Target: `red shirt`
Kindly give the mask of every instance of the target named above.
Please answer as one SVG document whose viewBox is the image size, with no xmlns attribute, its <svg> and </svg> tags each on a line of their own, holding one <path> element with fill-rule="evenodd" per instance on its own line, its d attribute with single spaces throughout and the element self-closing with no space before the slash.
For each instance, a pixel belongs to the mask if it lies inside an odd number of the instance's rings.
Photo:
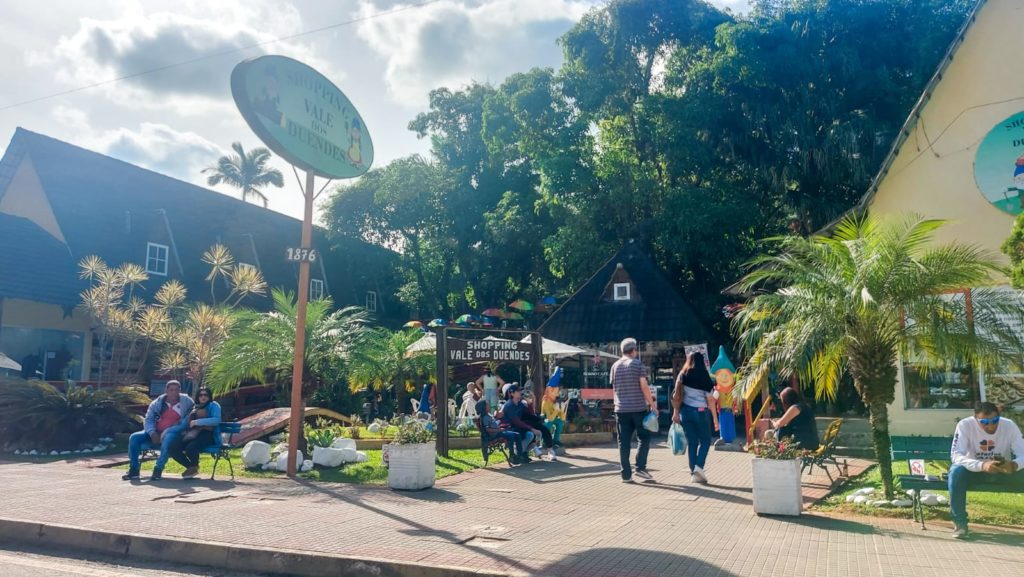
<svg viewBox="0 0 1024 577">
<path fill-rule="evenodd" d="M 161 432 L 178 424 L 181 418 L 180 412 L 180 400 L 177 404 L 167 407 L 162 413 L 156 424 L 156 431 Z"/>
</svg>

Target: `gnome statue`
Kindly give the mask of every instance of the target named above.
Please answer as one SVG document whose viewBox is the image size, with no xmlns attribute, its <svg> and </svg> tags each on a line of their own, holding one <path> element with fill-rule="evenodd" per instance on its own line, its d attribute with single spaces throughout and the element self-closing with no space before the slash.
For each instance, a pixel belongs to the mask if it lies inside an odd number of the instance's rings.
<svg viewBox="0 0 1024 577">
<path fill-rule="evenodd" d="M 731 446 L 736 437 L 735 424 L 735 419 L 734 415 L 738 404 L 734 389 L 735 381 L 735 368 L 725 351 L 724 346 L 720 346 L 717 358 L 711 367 L 711 373 L 716 383 L 714 395 L 717 400 L 719 414 L 720 438 L 716 443 L 716 447 L 722 447 L 727 444 Z"/>
</svg>

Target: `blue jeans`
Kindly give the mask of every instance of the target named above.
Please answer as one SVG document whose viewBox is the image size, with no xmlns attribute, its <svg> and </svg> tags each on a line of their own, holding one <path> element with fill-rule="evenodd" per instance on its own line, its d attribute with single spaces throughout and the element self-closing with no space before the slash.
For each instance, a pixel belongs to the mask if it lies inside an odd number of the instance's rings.
<svg viewBox="0 0 1024 577">
<path fill-rule="evenodd" d="M 535 437 L 533 431 L 526 430 L 528 431 L 518 432 L 515 433 L 521 437 L 519 444 L 519 456 L 527 455 L 527 450 L 530 445 L 533 441 Z"/>
<path fill-rule="evenodd" d="M 697 467 L 704 468 L 711 443 L 711 419 L 710 410 L 706 408 L 701 410 L 685 405 L 681 409 L 681 423 L 687 438 L 689 467 L 691 472 Z"/>
<path fill-rule="evenodd" d="M 961 465 L 955 465 L 950 468 L 948 475 L 949 500 L 951 517 L 956 525 L 967 525 L 968 517 L 966 509 L 966 494 L 972 484 L 981 483 L 1000 483 L 1004 482 L 1009 486 L 1024 482 L 1024 470 L 1011 475 L 977 472 L 970 471 Z"/>
<path fill-rule="evenodd" d="M 620 458 L 621 476 L 624 480 L 632 477 L 632 471 L 629 460 L 632 438 L 635 432 L 638 439 L 638 447 L 636 459 L 636 469 L 645 471 L 649 451 L 651 432 L 643 427 L 643 420 L 649 411 L 639 411 L 641 412 L 615 413 L 617 424 L 617 432 Z"/>
<path fill-rule="evenodd" d="M 144 431 L 140 431 L 130 435 L 128 450 L 130 469 L 137 471 L 140 467 L 139 457 L 143 450 L 153 449 L 154 447 L 149 434 Z M 163 469 L 170 456 L 170 445 L 179 435 L 168 434 L 164 437 L 160 445 L 159 455 L 155 463 L 155 469 Z"/>
</svg>

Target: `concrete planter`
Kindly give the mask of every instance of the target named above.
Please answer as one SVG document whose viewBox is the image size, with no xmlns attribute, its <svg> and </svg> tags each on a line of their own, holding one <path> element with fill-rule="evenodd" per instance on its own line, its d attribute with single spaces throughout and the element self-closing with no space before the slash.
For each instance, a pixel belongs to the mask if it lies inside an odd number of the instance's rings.
<svg viewBox="0 0 1024 577">
<path fill-rule="evenodd" d="M 754 512 L 758 514 L 799 516 L 802 510 L 801 475 L 801 463 L 800 459 L 784 460 L 753 458 L 752 463 L 753 499 Z"/>
<path fill-rule="evenodd" d="M 399 490 L 419 490 L 433 487 L 435 480 L 435 444 L 431 442 L 418 444 L 390 444 L 386 446 L 388 467 L 388 488 Z"/>
<path fill-rule="evenodd" d="M 579 433 L 569 434 L 563 433 L 561 440 L 565 447 L 575 447 L 607 444 L 615 441 L 611 432 L 598 432 L 596 433 Z M 480 449 L 480 437 L 465 437 L 449 436 L 449 449 Z M 391 439 L 367 438 L 362 438 L 355 441 L 357 449 L 362 451 L 373 450 L 381 450 L 383 446 L 391 443 Z"/>
</svg>

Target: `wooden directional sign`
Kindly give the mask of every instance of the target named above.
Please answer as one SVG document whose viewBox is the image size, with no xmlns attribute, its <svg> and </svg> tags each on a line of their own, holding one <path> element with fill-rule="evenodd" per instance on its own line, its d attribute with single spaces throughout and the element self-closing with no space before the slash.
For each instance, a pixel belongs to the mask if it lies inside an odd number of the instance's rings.
<svg viewBox="0 0 1024 577">
<path fill-rule="evenodd" d="M 468 340 L 447 338 L 447 361 L 454 364 L 462 364 L 480 362 L 492 362 L 518 364 L 531 364 L 534 358 L 531 344 L 508 340 Z"/>
</svg>

